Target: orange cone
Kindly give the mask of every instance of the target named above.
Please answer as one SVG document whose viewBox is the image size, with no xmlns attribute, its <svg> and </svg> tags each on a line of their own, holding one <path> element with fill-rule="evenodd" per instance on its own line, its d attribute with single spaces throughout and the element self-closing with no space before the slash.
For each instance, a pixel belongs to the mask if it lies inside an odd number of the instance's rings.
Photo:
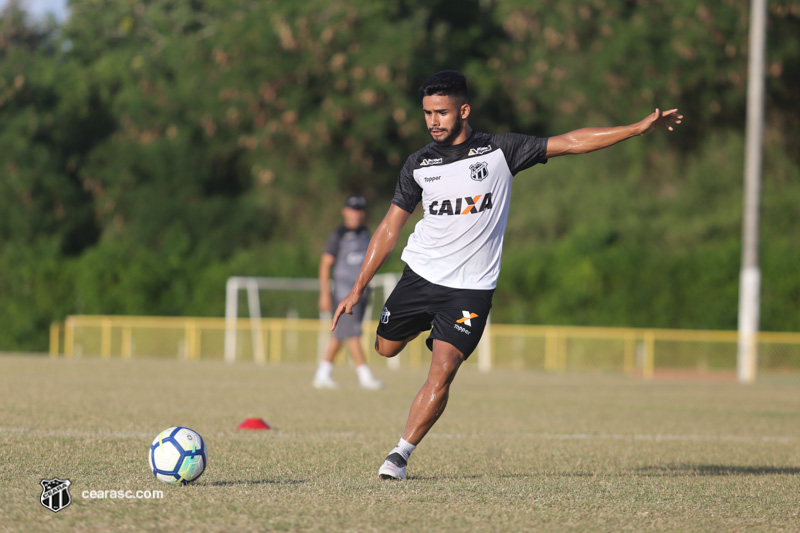
<svg viewBox="0 0 800 533">
<path fill-rule="evenodd" d="M 265 430 L 272 429 L 263 419 L 259 418 L 248 418 L 239 425 L 237 429 Z"/>
</svg>

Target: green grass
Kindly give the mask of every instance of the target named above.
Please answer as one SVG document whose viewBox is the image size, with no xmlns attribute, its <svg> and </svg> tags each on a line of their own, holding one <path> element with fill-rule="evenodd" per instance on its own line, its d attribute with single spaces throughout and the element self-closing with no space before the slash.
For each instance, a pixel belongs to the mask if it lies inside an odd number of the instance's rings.
<svg viewBox="0 0 800 533">
<path fill-rule="evenodd" d="M 760 382 L 752 386 L 715 382 L 645 381 L 616 375 L 562 375 L 505 371 L 483 374 L 465 367 L 454 383 L 446 413 L 411 458 L 408 481 L 398 483 L 379 481 L 376 468 L 400 437 L 411 400 L 425 378 L 425 371 L 375 369 L 388 388 L 377 392 L 359 390 L 352 368 L 337 365 L 334 375 L 343 387 L 337 391 L 315 391 L 309 386 L 314 367 L 306 365 L 261 366 L 212 362 L 64 360 L 18 356 L 0 357 L 0 531 L 252 531 L 265 530 L 292 531 L 796 531 L 800 528 L 800 385 L 795 381 Z M 207 439 L 210 465 L 199 481 L 187 486 L 169 486 L 156 481 L 147 466 L 147 448 L 158 432 L 172 425 L 191 426 Z M 73 504 L 56 515 L 39 504 L 41 478 L 70 478 Z M 83 499 L 83 490 L 164 490 L 163 500 Z M 263 417 L 274 429 L 256 432 L 235 429 L 248 416 Z"/>
</svg>

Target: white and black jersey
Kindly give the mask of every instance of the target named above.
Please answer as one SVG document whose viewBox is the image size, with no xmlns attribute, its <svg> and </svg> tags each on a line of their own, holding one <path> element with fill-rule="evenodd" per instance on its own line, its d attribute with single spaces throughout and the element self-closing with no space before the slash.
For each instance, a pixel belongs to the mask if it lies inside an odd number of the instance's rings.
<svg viewBox="0 0 800 533">
<path fill-rule="evenodd" d="M 411 213 L 421 200 L 424 211 L 424 218 L 415 226 L 401 257 L 412 270 L 430 282 L 447 287 L 469 289 L 495 289 L 500 270 L 503 239 L 506 226 L 513 175 L 538 163 L 546 163 L 547 139 L 519 134 L 490 134 L 474 131 L 466 142 L 453 146 L 441 146 L 433 142 L 410 156 L 401 171 L 392 203 Z"/>
</svg>

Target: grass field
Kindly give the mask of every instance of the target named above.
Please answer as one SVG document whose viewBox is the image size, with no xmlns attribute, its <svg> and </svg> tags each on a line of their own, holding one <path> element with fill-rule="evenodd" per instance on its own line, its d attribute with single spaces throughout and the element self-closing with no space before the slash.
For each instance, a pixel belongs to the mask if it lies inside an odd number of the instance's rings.
<svg viewBox="0 0 800 533">
<path fill-rule="evenodd" d="M 212 362 L 64 360 L 4 355 L 0 360 L 0 531 L 261 531 L 800 531 L 800 381 L 784 380 L 742 386 L 732 383 L 667 380 L 647 382 L 618 375 L 561 375 L 501 371 L 485 374 L 466 368 L 457 376 L 446 413 L 412 456 L 406 482 L 383 482 L 376 477 L 379 464 L 401 435 L 410 402 L 426 375 L 420 370 L 389 371 L 377 364 L 375 373 L 388 384 L 383 392 L 362 391 L 350 367 L 337 366 L 334 376 L 343 385 L 339 391 L 315 391 L 309 386 L 314 367 L 306 365 L 261 366 Z M 147 466 L 148 445 L 158 432 L 172 425 L 191 426 L 207 439 L 210 465 L 199 481 L 187 486 L 169 486 L 156 481 Z M 69 478 L 73 504 L 56 514 L 40 505 L 42 478 Z M 92 499 L 82 497 L 83 491 L 164 491 L 163 499 Z M 263 417 L 274 429 L 255 432 L 235 429 L 249 416 Z"/>
</svg>

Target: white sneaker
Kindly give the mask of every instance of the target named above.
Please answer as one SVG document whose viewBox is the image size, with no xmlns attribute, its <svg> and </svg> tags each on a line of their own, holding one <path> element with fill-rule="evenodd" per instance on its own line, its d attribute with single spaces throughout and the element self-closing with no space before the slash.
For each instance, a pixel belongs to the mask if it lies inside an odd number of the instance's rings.
<svg viewBox="0 0 800 533">
<path fill-rule="evenodd" d="M 398 453 L 391 453 L 386 459 L 379 470 L 379 475 L 380 479 L 398 481 L 406 479 L 406 463 Z"/>
<path fill-rule="evenodd" d="M 338 384 L 331 377 L 327 376 L 315 376 L 312 384 L 315 389 L 338 389 Z"/>
<path fill-rule="evenodd" d="M 360 380 L 360 386 L 365 389 L 372 390 L 381 390 L 384 386 L 383 382 L 373 377 L 369 378 Z"/>
</svg>

